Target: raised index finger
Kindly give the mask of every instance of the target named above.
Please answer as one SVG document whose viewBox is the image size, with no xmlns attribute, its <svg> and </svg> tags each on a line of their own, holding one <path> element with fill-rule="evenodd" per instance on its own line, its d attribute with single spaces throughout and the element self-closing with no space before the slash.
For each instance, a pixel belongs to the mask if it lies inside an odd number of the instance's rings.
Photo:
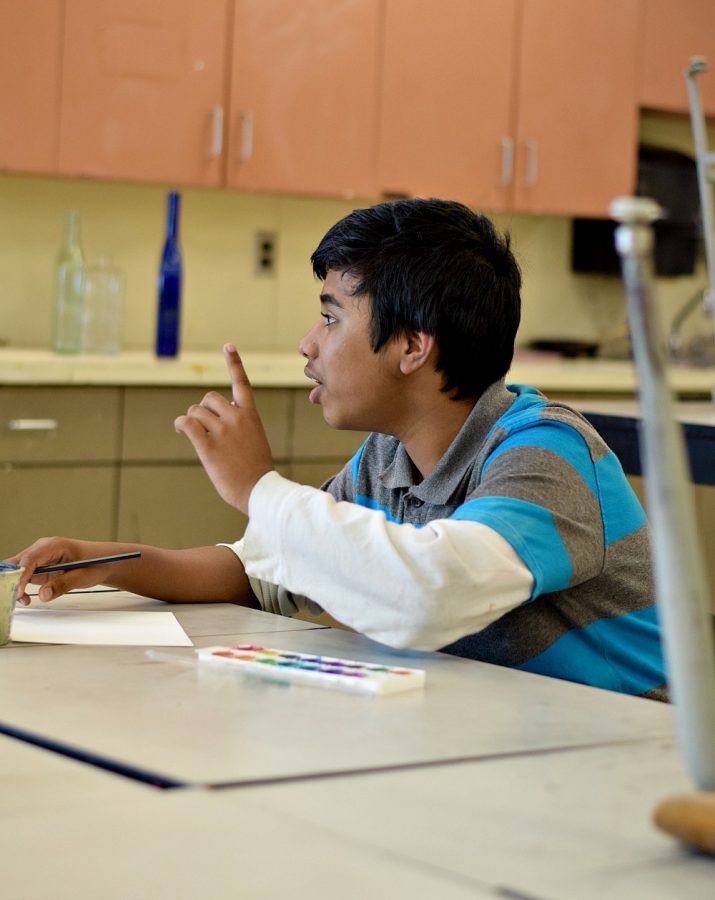
<svg viewBox="0 0 715 900">
<path fill-rule="evenodd" d="M 251 386 L 238 352 L 233 344 L 228 343 L 223 346 L 223 351 L 231 381 L 233 400 L 237 407 L 244 408 L 254 408 L 255 404 Z"/>
</svg>

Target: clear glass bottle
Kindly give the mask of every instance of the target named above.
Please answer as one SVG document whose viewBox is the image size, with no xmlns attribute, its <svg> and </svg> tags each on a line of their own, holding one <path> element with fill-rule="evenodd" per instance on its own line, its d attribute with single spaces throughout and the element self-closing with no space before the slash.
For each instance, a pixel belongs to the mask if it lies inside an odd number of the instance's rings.
<svg viewBox="0 0 715 900">
<path fill-rule="evenodd" d="M 84 353 L 105 354 L 119 353 L 121 346 L 120 332 L 121 328 L 121 315 L 124 291 L 124 273 L 114 266 L 110 255 L 102 255 L 87 266 L 84 283 L 84 298 L 82 348 Z"/>
<path fill-rule="evenodd" d="M 180 194 L 171 191 L 168 195 L 166 230 L 165 241 L 160 265 L 158 283 L 158 302 L 156 340 L 156 355 L 162 357 L 176 357 L 179 349 L 182 278 L 182 256 L 179 237 Z"/>
<path fill-rule="evenodd" d="M 55 269 L 53 348 L 57 353 L 80 353 L 82 346 L 83 312 L 83 287 L 85 272 L 85 259 L 80 242 L 80 225 L 79 214 L 75 209 L 66 212 L 64 238 Z"/>
</svg>

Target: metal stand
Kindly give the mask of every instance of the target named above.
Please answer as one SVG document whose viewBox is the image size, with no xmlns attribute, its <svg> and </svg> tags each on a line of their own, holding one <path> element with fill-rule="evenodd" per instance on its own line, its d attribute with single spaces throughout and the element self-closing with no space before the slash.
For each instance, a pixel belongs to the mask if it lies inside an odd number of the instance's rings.
<svg viewBox="0 0 715 900">
<path fill-rule="evenodd" d="M 685 73 L 688 92 L 691 123 L 695 151 L 704 243 L 708 278 L 708 284 L 703 293 L 703 308 L 711 317 L 715 336 L 715 215 L 713 209 L 713 198 L 712 185 L 715 180 L 715 153 L 709 152 L 706 126 L 696 78 L 709 69 L 705 57 L 692 57 Z"/>
<path fill-rule="evenodd" d="M 621 258 L 635 364 L 637 369 L 642 422 L 640 447 L 651 533 L 651 548 L 659 616 L 661 622 L 671 698 L 674 704 L 679 737 L 688 772 L 698 788 L 715 791 L 715 648 L 706 577 L 696 526 L 683 436 L 674 416 L 673 403 L 667 380 L 664 348 L 659 333 L 653 278 L 653 223 L 661 213 L 654 200 L 635 197 L 618 199 L 610 206 L 611 217 L 621 223 L 616 230 L 616 246 Z"/>
</svg>

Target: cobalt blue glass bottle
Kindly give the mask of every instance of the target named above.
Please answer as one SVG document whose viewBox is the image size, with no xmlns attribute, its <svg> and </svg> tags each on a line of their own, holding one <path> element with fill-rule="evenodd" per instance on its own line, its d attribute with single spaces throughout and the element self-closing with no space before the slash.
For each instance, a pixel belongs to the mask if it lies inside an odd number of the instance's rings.
<svg viewBox="0 0 715 900">
<path fill-rule="evenodd" d="M 171 191 L 168 195 L 166 235 L 160 266 L 158 282 L 158 306 L 156 340 L 156 355 L 160 357 L 172 357 L 177 356 L 179 349 L 181 293 L 182 287 L 182 257 L 179 239 L 179 226 L 180 194 Z"/>
</svg>

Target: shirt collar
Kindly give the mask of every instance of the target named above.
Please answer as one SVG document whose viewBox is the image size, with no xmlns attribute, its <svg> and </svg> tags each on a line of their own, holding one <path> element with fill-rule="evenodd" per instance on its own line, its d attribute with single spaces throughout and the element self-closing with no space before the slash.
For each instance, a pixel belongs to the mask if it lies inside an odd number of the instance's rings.
<svg viewBox="0 0 715 900">
<path fill-rule="evenodd" d="M 475 457 L 477 449 L 481 446 L 494 423 L 513 403 L 516 395 L 507 389 L 502 378 L 487 388 L 475 405 L 458 433 L 430 475 L 419 483 L 415 483 L 413 464 L 403 445 L 399 443 L 392 461 L 380 474 L 380 480 L 387 489 L 408 489 L 412 494 L 425 502 L 435 504 L 446 504 L 454 493 Z"/>
</svg>

